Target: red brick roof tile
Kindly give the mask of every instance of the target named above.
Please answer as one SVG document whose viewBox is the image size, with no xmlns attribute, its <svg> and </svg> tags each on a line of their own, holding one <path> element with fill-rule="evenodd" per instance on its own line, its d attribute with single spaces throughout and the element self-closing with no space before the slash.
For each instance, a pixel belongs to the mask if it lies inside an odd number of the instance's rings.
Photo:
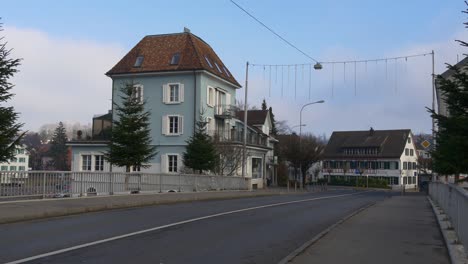
<svg viewBox="0 0 468 264">
<path fill-rule="evenodd" d="M 109 76 L 121 74 L 160 72 L 182 71 L 193 70 L 205 70 L 229 82 L 235 86 L 242 87 L 240 85 L 211 47 L 199 37 L 191 33 L 185 32 L 183 33 L 152 35 L 146 36 L 132 49 L 110 70 L 105 74 Z M 180 52 L 180 59 L 178 64 L 174 65 L 170 65 L 173 55 Z M 141 67 L 134 67 L 136 60 L 139 55 L 144 57 Z M 209 58 L 212 68 L 206 60 L 205 57 Z M 220 67 L 220 72 L 216 66 L 215 63 Z"/>
</svg>

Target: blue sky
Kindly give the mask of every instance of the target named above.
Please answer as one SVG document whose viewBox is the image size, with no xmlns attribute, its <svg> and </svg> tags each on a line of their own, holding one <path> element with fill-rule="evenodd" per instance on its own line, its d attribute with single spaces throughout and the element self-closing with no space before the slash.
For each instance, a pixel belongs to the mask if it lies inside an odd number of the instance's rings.
<svg viewBox="0 0 468 264">
<path fill-rule="evenodd" d="M 179 32 L 186 27 L 209 43 L 215 50 L 240 83 L 244 84 L 245 62 L 264 64 L 283 64 L 310 63 L 309 59 L 287 45 L 258 24 L 228 0 L 215 1 L 28 1 L 19 0 L 2 3 L 1 17 L 5 27 L 4 34 L 15 55 L 24 59 L 20 74 L 15 77 L 17 95 L 13 101 L 28 129 L 37 130 L 41 124 L 64 121 L 88 123 L 93 114 L 105 112 L 110 106 L 110 80 L 103 74 L 145 35 Z M 261 1 L 236 0 L 240 5 L 311 56 L 319 60 L 348 60 L 405 55 L 435 50 L 437 73 L 444 71 L 444 62 L 455 63 L 457 55 L 466 52 L 454 43 L 454 39 L 467 36 L 462 24 L 467 18 L 461 11 L 466 7 L 463 1 Z M 323 71 L 312 73 L 312 100 L 326 99 L 326 104 L 309 107 L 304 116 L 305 130 L 318 134 L 329 134 L 335 130 L 347 130 L 368 129 L 371 125 L 376 129 L 409 128 L 416 132 L 430 132 L 430 120 L 423 107 L 431 105 L 430 76 L 430 58 L 423 57 L 406 62 L 398 61 L 392 72 L 384 71 L 384 64 L 369 66 L 366 72 L 361 64 L 357 70 L 358 94 L 354 95 L 352 64 L 348 66 L 346 83 L 342 77 L 343 65 L 335 65 L 334 93 L 331 97 L 331 69 L 326 64 Z M 268 78 L 264 79 L 262 69 L 252 69 L 250 102 L 258 105 L 264 97 L 273 107 L 278 119 L 287 120 L 290 127 L 298 123 L 298 113 L 302 104 L 309 102 L 307 81 L 300 80 L 298 97 L 291 96 L 292 86 L 282 97 L 277 80 L 272 86 L 272 97 L 268 96 Z M 48 99 L 64 100 L 70 102 L 45 107 L 43 101 Z M 36 100 L 41 99 L 42 105 L 33 101 L 31 92 Z M 236 97 L 243 99 L 242 88 Z M 62 106 L 67 110 L 55 111 Z M 88 100 L 90 94 L 94 94 L 93 99 Z M 302 77 L 302 68 L 297 74 Z M 86 107 L 80 107 L 85 100 Z"/>
</svg>

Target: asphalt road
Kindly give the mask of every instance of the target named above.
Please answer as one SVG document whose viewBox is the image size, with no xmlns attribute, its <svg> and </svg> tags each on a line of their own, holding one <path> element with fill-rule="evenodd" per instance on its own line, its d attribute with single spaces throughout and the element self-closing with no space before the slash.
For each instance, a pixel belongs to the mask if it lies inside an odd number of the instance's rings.
<svg viewBox="0 0 468 264">
<path fill-rule="evenodd" d="M 42 220 L 0 225 L 0 263 L 6 263 L 65 249 L 65 252 L 31 260 L 27 263 L 203 263 L 276 263 L 317 234 L 343 217 L 368 204 L 384 199 L 389 193 L 375 191 L 365 192 L 355 192 L 347 190 L 338 190 L 328 192 L 228 200 L 195 202 L 92 213 Z M 117 239 L 115 237 L 139 231 L 143 232 Z M 79 249 L 80 245 L 94 242 L 94 244 Z M 75 250 L 66 250 L 78 246 Z M 109 241 L 101 241 L 114 237 Z"/>
</svg>

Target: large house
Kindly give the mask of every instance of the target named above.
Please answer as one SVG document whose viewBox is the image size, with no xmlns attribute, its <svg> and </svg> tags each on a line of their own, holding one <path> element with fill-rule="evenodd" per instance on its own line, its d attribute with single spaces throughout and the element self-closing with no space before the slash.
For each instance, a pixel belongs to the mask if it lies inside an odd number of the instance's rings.
<svg viewBox="0 0 468 264">
<path fill-rule="evenodd" d="M 11 183 L 16 181 L 21 182 L 22 179 L 17 178 L 23 176 L 23 174 L 17 174 L 13 172 L 23 172 L 28 171 L 29 155 L 25 145 L 18 145 L 15 150 L 15 157 L 8 161 L 4 163 L 0 163 L 0 171 L 5 173 L 0 176 L 0 183 Z"/>
<path fill-rule="evenodd" d="M 377 178 L 386 180 L 390 186 L 403 186 L 406 188 L 413 188 L 417 186 L 418 180 L 418 164 L 417 153 L 413 136 L 410 129 L 394 130 L 374 130 L 372 129 L 365 131 L 343 131 L 333 132 L 331 137 L 325 149 L 323 157 L 323 174 L 330 179 L 334 177 L 353 181 L 353 177 L 360 176 Z"/>
<path fill-rule="evenodd" d="M 111 69 L 105 74 L 112 79 L 112 101 L 120 104 L 120 88 L 132 82 L 137 97 L 146 101 L 146 106 L 151 115 L 150 120 L 152 144 L 156 145 L 158 153 L 151 162 L 151 167 L 141 170 L 145 172 L 176 174 L 184 171 L 182 158 L 188 141 L 195 131 L 197 122 L 202 117 L 207 124 L 207 132 L 221 143 L 236 147 L 227 153 L 237 153 L 243 142 L 243 118 L 238 120 L 235 108 L 236 92 L 241 86 L 208 43 L 185 28 L 183 33 L 152 35 L 146 36 Z M 107 150 L 108 138 L 105 133 L 112 119 L 117 118 L 114 109 L 108 114 L 96 117 L 93 121 L 93 138 L 89 140 L 76 140 L 70 143 L 72 147 L 72 171 L 109 171 L 109 165 L 103 158 L 103 153 Z M 260 188 L 264 185 L 268 162 L 272 156 L 271 123 L 265 116 L 263 123 L 248 127 L 247 142 L 247 164 L 246 177 L 252 177 L 252 186 Z M 230 175 L 241 175 L 242 170 L 238 163 L 230 163 L 221 172 Z M 123 168 L 112 168 L 113 171 L 123 171 Z"/>
<path fill-rule="evenodd" d="M 436 93 L 437 97 L 438 113 L 445 116 L 449 116 L 449 112 L 447 106 L 446 99 L 444 95 L 440 89 L 438 89 L 438 82 L 436 82 Z M 468 57 L 465 57 L 464 59 L 460 61 L 456 64 L 454 66 L 462 70 L 462 71 L 466 71 L 468 69 L 466 69 L 468 62 Z M 440 75 L 442 78 L 447 79 L 452 79 L 452 77 L 455 72 L 454 70 L 448 69 Z"/>
</svg>

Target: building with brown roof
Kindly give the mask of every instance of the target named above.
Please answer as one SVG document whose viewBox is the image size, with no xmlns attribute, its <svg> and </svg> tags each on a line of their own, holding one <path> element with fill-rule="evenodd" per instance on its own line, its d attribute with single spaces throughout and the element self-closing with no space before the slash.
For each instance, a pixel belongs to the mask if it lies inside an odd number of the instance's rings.
<svg viewBox="0 0 468 264">
<path fill-rule="evenodd" d="M 236 90 L 242 87 L 210 45 L 187 29 L 183 33 L 152 35 L 146 36 L 139 42 L 113 67 L 105 74 L 112 79 L 112 101 L 120 104 L 120 88 L 129 83 L 133 84 L 137 98 L 145 101 L 151 115 L 150 124 L 152 141 L 157 147 L 158 154 L 154 158 L 146 172 L 176 174 L 184 170 L 182 157 L 189 139 L 194 133 L 197 121 L 202 117 L 207 124 L 208 132 L 221 142 L 239 147 L 243 140 L 243 123 L 235 115 Z M 248 130 L 248 141 L 247 176 L 258 182 L 259 188 L 265 177 L 267 154 L 272 148 L 268 140 L 269 131 L 252 126 Z M 109 165 L 102 161 L 102 154 L 105 150 L 106 144 L 80 141 L 70 143 L 73 147 L 73 170 L 109 170 Z M 231 174 L 239 175 L 241 169 L 230 169 Z M 105 129 L 105 123 L 93 122 L 93 127 L 101 126 Z M 113 119 L 117 117 L 115 111 L 111 111 Z M 89 166 L 86 164 L 99 164 L 99 166 Z M 120 171 L 119 167 L 113 171 Z"/>
<path fill-rule="evenodd" d="M 370 177 L 382 179 L 387 181 L 388 185 L 395 186 L 402 185 L 409 189 L 415 187 L 418 181 L 417 163 L 418 165 L 417 153 L 413 135 L 409 129 L 393 130 L 376 130 L 372 129 L 365 131 L 341 131 L 333 132 L 323 154 L 323 173 L 330 180 L 334 178 L 344 180 L 355 181 L 355 177 Z"/>
</svg>

